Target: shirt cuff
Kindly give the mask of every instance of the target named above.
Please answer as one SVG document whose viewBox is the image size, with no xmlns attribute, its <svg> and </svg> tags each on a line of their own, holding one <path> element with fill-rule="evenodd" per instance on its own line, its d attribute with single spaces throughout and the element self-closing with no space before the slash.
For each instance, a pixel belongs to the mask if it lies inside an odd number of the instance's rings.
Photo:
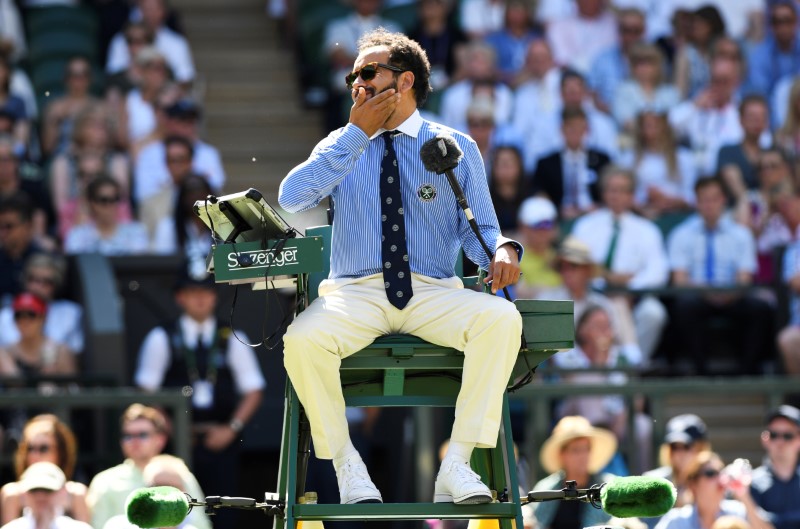
<svg viewBox="0 0 800 529">
<path fill-rule="evenodd" d="M 501 235 L 497 237 L 495 251 L 505 244 L 512 244 L 516 250 L 518 255 L 518 259 L 521 263 L 524 251 L 523 246 L 519 242 Z"/>
<path fill-rule="evenodd" d="M 357 126 L 349 122 L 343 129 L 338 141 L 340 143 L 355 156 L 360 156 L 368 146 L 370 140 L 366 133 Z"/>
</svg>

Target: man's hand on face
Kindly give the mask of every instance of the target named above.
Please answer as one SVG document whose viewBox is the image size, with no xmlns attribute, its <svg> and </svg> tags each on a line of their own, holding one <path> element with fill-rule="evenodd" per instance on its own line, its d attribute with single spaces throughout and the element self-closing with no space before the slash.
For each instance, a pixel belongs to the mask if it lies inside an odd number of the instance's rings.
<svg viewBox="0 0 800 529">
<path fill-rule="evenodd" d="M 353 90 L 354 103 L 350 111 L 350 117 L 349 122 L 358 127 L 368 136 L 370 137 L 382 127 L 395 110 L 400 100 L 400 94 L 394 89 L 388 89 L 372 97 L 368 97 L 368 91 L 363 87 L 359 87 Z"/>
</svg>

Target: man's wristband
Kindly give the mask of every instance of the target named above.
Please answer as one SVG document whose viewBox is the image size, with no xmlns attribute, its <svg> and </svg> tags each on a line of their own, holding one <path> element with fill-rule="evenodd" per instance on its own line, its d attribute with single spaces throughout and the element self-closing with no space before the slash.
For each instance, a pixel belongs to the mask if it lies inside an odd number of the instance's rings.
<svg viewBox="0 0 800 529">
<path fill-rule="evenodd" d="M 241 432 L 244 427 L 244 423 L 241 421 L 235 418 L 233 418 L 228 424 L 229 428 L 235 432 L 237 434 Z"/>
</svg>

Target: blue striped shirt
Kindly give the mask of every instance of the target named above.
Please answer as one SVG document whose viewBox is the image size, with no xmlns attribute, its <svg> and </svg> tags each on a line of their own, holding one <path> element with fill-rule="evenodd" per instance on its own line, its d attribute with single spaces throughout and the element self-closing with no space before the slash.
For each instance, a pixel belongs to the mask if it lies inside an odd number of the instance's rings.
<svg viewBox="0 0 800 529">
<path fill-rule="evenodd" d="M 447 134 L 453 137 L 465 154 L 455 171 L 484 239 L 491 249 L 512 241 L 502 237 L 490 197 L 481 155 L 474 141 L 466 135 L 445 126 L 424 120 L 416 112 L 395 129 L 400 132 L 393 140 L 399 167 L 410 268 L 412 272 L 435 278 L 453 277 L 455 264 L 462 246 L 467 256 L 481 267 L 487 270 L 489 261 L 456 201 L 445 176 L 426 171 L 419 157 L 420 147 L 427 141 L 440 134 Z M 307 160 L 293 169 L 282 181 L 279 192 L 279 203 L 288 212 L 297 212 L 312 208 L 330 194 L 336 207 L 333 228 L 330 278 L 357 278 L 382 272 L 379 175 L 384 146 L 380 129 L 371 139 L 355 125 L 349 124 L 330 134 L 316 146 Z"/>
</svg>

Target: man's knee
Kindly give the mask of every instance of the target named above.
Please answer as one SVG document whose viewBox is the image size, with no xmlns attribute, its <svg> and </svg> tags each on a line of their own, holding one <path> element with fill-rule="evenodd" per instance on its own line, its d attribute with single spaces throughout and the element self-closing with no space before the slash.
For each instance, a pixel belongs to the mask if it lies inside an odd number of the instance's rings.
<svg viewBox="0 0 800 529">
<path fill-rule="evenodd" d="M 493 303 L 491 307 L 487 307 L 483 312 L 482 317 L 491 319 L 498 325 L 504 327 L 509 332 L 521 333 L 522 329 L 522 319 L 521 315 L 514 304 L 501 298 L 497 298 L 498 303 Z"/>
</svg>

